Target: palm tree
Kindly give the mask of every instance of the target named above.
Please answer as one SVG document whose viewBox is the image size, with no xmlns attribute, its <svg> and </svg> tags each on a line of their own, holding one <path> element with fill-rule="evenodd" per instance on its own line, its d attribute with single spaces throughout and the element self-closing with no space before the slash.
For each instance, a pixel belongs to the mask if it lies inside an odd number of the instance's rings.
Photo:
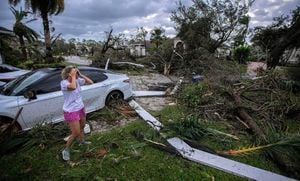
<svg viewBox="0 0 300 181">
<path fill-rule="evenodd" d="M 164 29 L 160 27 L 158 29 L 157 27 L 155 28 L 151 31 L 151 35 L 150 39 L 151 43 L 154 43 L 155 44 L 157 49 L 159 48 L 159 47 L 166 38 L 165 34 L 165 30 Z"/>
<path fill-rule="evenodd" d="M 12 7 L 11 8 L 11 12 L 14 14 L 16 22 L 15 23 L 13 28 L 13 32 L 18 36 L 21 47 L 21 49 L 23 56 L 24 59 L 27 60 L 27 53 L 25 45 L 25 42 L 24 37 L 30 44 L 38 38 L 38 34 L 32 29 L 25 25 L 22 21 L 28 14 L 30 12 L 22 11 L 22 8 L 20 8 L 20 11 L 17 10 Z M 29 22 L 33 20 L 28 21 Z"/>
<path fill-rule="evenodd" d="M 45 41 L 46 53 L 46 57 L 47 61 L 52 62 L 53 62 L 52 50 L 51 45 L 51 40 L 48 15 L 57 15 L 64 11 L 64 0 L 24 0 L 27 8 L 31 8 L 33 13 L 40 15 L 42 19 L 43 23 Z M 10 4 L 15 5 L 21 2 L 21 0 L 8 0 Z"/>
</svg>

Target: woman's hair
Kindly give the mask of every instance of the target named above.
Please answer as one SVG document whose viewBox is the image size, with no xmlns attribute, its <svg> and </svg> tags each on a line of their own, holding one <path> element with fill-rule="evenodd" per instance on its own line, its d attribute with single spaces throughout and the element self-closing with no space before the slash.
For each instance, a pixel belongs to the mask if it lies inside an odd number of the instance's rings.
<svg viewBox="0 0 300 181">
<path fill-rule="evenodd" d="M 70 65 L 68 66 L 67 66 L 62 70 L 61 75 L 62 79 L 65 80 L 68 78 L 69 74 L 73 68 L 76 68 L 74 66 Z"/>
</svg>

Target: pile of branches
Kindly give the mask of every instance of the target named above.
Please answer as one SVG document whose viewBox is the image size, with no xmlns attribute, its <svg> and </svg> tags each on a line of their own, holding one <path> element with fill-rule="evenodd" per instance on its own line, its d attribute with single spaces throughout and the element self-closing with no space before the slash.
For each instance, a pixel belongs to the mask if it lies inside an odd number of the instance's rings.
<svg viewBox="0 0 300 181">
<path fill-rule="evenodd" d="M 18 152 L 22 152 L 30 149 L 34 146 L 38 146 L 42 149 L 44 149 L 59 142 L 63 142 L 63 138 L 69 133 L 69 129 L 66 124 L 60 123 L 58 124 L 54 124 L 38 125 L 26 132 L 21 132 L 15 133 L 11 135 L 3 136 L 0 139 L 0 155 L 9 154 Z"/>
<path fill-rule="evenodd" d="M 300 147 L 299 140 L 295 145 L 293 141 L 299 139 L 299 133 L 289 132 L 287 120 L 295 121 L 299 121 L 300 113 L 300 95 L 293 91 L 287 82 L 286 77 L 277 72 L 266 72 L 255 80 L 247 80 L 243 79 L 241 73 L 233 68 L 238 69 L 233 62 L 231 65 L 213 62 L 209 62 L 212 68 L 205 72 L 206 81 L 200 83 L 187 86 L 177 97 L 182 104 L 189 108 L 191 114 L 193 114 L 205 120 L 213 120 L 225 121 L 231 124 L 235 129 L 249 134 L 254 145 L 281 145 L 273 143 L 286 139 L 293 139 L 287 143 L 292 143 L 295 148 L 289 150 L 287 144 L 285 147 L 287 152 L 294 151 L 299 155 L 300 151 Z M 296 157 L 293 158 L 284 156 L 289 154 L 282 154 L 282 150 L 270 149 L 271 151 L 265 152 L 267 156 L 277 163 L 280 166 L 294 174 L 299 174 L 300 169 L 298 165 L 300 158 Z M 223 69 L 222 66 L 228 66 Z"/>
</svg>

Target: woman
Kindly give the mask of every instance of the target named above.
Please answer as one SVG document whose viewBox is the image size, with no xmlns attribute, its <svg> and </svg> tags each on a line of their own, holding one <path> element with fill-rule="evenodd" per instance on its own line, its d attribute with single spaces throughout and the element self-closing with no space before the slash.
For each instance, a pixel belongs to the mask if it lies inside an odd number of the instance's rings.
<svg viewBox="0 0 300 181">
<path fill-rule="evenodd" d="M 79 70 L 72 66 L 66 66 L 62 71 L 61 76 L 62 74 L 61 88 L 64 98 L 64 103 L 63 107 L 64 115 L 65 122 L 67 122 L 71 130 L 71 134 L 66 144 L 65 148 L 62 152 L 62 156 L 65 161 L 70 160 L 70 147 L 76 138 L 78 138 L 81 144 L 88 144 L 92 143 L 84 140 L 84 128 L 86 121 L 86 115 L 83 102 L 80 94 L 81 88 L 80 86 L 93 83 L 93 81 L 89 78 L 80 73 Z"/>
</svg>

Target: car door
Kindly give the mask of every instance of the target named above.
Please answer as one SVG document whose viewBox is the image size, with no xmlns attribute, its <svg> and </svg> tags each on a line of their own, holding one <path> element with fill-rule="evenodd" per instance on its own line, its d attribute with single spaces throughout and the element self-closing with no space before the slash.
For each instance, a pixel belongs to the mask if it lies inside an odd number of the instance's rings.
<svg viewBox="0 0 300 181">
<path fill-rule="evenodd" d="M 23 109 L 21 116 L 24 122 L 26 122 L 28 127 L 32 127 L 37 124 L 49 123 L 58 122 L 63 120 L 63 113 L 62 109 L 63 103 L 63 97 L 62 93 L 60 89 L 60 83 L 61 79 L 60 72 L 56 72 L 56 73 L 48 76 L 44 79 L 38 83 L 31 86 L 27 89 L 36 92 L 36 99 L 29 101 L 27 98 L 23 97 L 19 99 L 19 106 L 24 108 Z"/>
<path fill-rule="evenodd" d="M 107 78 L 107 76 L 100 71 L 96 70 L 80 70 L 82 74 L 86 75 L 88 77 L 93 80 L 94 84 L 90 85 L 86 85 L 81 87 L 81 95 L 85 106 L 86 112 L 90 112 L 103 108 L 105 105 L 105 99 L 104 94 L 105 96 L 105 90 L 107 89 L 107 85 L 105 85 L 105 81 Z"/>
</svg>

